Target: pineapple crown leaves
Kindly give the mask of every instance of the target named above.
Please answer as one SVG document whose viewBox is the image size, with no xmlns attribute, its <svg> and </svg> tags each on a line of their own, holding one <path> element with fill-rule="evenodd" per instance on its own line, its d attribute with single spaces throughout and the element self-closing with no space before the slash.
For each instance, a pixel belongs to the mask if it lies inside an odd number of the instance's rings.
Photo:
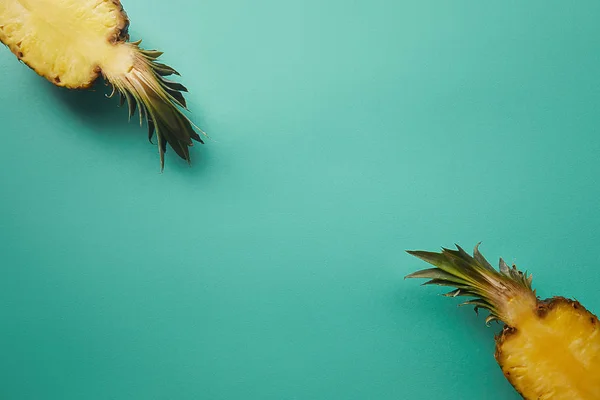
<svg viewBox="0 0 600 400">
<path fill-rule="evenodd" d="M 156 134 L 160 157 L 161 169 L 164 169 L 164 155 L 167 149 L 167 143 L 183 159 L 190 163 L 189 147 L 193 145 L 193 141 L 204 143 L 197 130 L 206 135 L 203 131 L 191 122 L 181 109 L 187 110 L 187 104 L 182 92 L 188 91 L 184 85 L 166 78 L 171 75 L 180 75 L 176 70 L 169 66 L 155 61 L 164 53 L 153 50 L 144 50 L 139 47 L 141 41 L 128 43 L 136 50 L 136 61 L 133 69 L 127 77 L 107 79 L 112 85 L 112 91 L 108 97 L 112 97 L 118 92 L 120 96 L 120 107 L 127 101 L 129 120 L 135 115 L 136 109 L 139 109 L 140 126 L 146 119 L 148 126 L 148 138 L 151 143 L 155 133 Z"/>
<path fill-rule="evenodd" d="M 526 291 L 535 293 L 532 289 L 532 276 L 519 270 L 515 266 L 509 267 L 501 257 L 499 264 L 499 271 L 495 270 L 479 251 L 479 244 L 474 248 L 473 257 L 456 244 L 457 250 L 443 248 L 440 253 L 421 251 L 408 251 L 408 253 L 432 264 L 434 268 L 420 270 L 405 277 L 430 279 L 422 285 L 436 285 L 454 287 L 455 289 L 445 294 L 446 297 L 464 296 L 474 298 L 459 305 L 473 305 L 477 313 L 479 309 L 487 309 L 490 313 L 486 320 L 488 327 L 491 321 L 503 320 L 501 305 L 503 297 L 509 296 L 511 292 L 519 292 Z"/>
</svg>

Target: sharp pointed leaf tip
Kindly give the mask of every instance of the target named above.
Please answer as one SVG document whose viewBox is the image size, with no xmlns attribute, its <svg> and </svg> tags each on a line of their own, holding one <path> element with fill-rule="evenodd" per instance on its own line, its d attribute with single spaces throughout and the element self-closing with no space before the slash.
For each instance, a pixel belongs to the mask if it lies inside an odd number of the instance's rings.
<svg viewBox="0 0 600 400">
<path fill-rule="evenodd" d="M 413 250 L 407 250 L 407 253 L 422 260 L 427 261 L 427 258 L 429 258 L 429 254 L 433 254 L 425 251 Z"/>
<path fill-rule="evenodd" d="M 436 269 L 427 269 L 423 270 L 420 270 L 412 273 L 404 277 L 407 278 L 432 278 L 437 277 L 436 271 L 439 271 Z"/>
<path fill-rule="evenodd" d="M 423 251 L 409 251 L 409 255 L 410 254 L 432 265 L 437 266 L 445 261 L 446 257 L 442 254 L 433 252 Z"/>
<path fill-rule="evenodd" d="M 503 258 L 500 258 L 499 262 L 499 266 L 500 270 L 503 274 L 510 274 L 510 269 L 508 265 L 504 260 Z"/>
<path fill-rule="evenodd" d="M 485 323 L 487 327 L 492 326 L 489 324 L 493 321 L 499 322 L 496 316 L 492 314 L 490 314 L 487 318 L 486 316 Z"/>
<path fill-rule="evenodd" d="M 447 293 L 443 294 L 443 296 L 448 297 L 456 297 L 460 295 L 461 291 L 461 289 L 456 289 Z"/>
<path fill-rule="evenodd" d="M 477 252 L 475 253 L 474 254 L 474 258 L 478 263 L 484 269 L 495 274 L 497 272 L 491 264 L 478 252 Z"/>
</svg>

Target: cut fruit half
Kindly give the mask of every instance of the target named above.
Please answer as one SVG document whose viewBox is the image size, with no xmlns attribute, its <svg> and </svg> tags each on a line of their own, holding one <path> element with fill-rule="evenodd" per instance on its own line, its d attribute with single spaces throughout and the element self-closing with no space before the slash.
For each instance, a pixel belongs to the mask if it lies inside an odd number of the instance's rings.
<svg viewBox="0 0 600 400">
<path fill-rule="evenodd" d="M 25 64 L 57 86 L 73 89 L 89 89 L 100 75 L 114 88 L 109 97 L 119 92 L 122 104 L 127 100 L 130 119 L 138 109 L 141 124 L 147 120 L 150 142 L 155 133 L 160 156 L 161 169 L 164 168 L 164 156 L 168 143 L 180 157 L 190 162 L 189 147 L 193 145 L 193 141 L 204 143 L 197 131 L 204 133 L 188 119 L 181 109 L 188 109 L 182 92 L 188 91 L 183 85 L 166 78 L 171 75 L 179 75 L 174 69 L 156 60 L 163 53 L 152 50 L 144 50 L 140 48 L 141 41 L 130 43 L 128 32 L 129 20 L 119 0 L 0 0 L 0 40 Z"/>
<path fill-rule="evenodd" d="M 424 285 L 439 285 L 453 288 L 446 296 L 451 297 L 464 296 L 472 298 L 464 303 L 490 311 L 486 323 L 495 320 L 505 324 L 503 331 L 497 336 L 495 357 L 506 378 L 526 400 L 600 400 L 600 323 L 597 317 L 576 301 L 561 297 L 540 300 L 533 289 L 531 275 L 509 266 L 500 258 L 499 270 L 495 270 L 479 251 L 476 245 L 472 256 L 458 246 L 456 250 L 444 249 L 440 252 L 408 251 L 413 255 L 432 265 L 432 267 L 411 274 L 406 277 L 429 279 Z"/>
</svg>

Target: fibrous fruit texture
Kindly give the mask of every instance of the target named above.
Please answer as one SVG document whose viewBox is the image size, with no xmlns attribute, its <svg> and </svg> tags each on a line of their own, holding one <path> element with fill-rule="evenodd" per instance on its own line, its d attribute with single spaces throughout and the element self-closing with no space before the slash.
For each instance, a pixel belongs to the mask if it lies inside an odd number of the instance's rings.
<svg viewBox="0 0 600 400">
<path fill-rule="evenodd" d="M 472 257 L 457 245 L 457 250 L 443 249 L 441 253 L 418 251 L 408 252 L 435 266 L 412 274 L 408 278 L 425 278 L 430 280 L 425 283 L 456 288 L 445 295 L 450 297 L 465 296 L 473 298 L 465 303 L 490 311 L 487 321 L 497 320 L 504 323 L 504 328 L 496 338 L 496 359 L 506 377 L 525 400 L 600 400 L 600 323 L 598 318 L 576 301 L 561 297 L 539 300 L 531 286 L 531 276 L 518 270 L 515 266 L 509 267 L 501 258 L 499 271 L 495 270 L 481 254 L 476 246 Z"/>
<path fill-rule="evenodd" d="M 128 28 L 129 21 L 119 0 L 0 0 L 0 40 L 23 62 L 55 85 L 72 89 L 88 89 L 100 75 L 114 88 L 111 94 L 120 93 L 122 105 L 127 100 L 130 119 L 138 108 L 141 125 L 147 119 L 150 141 L 156 133 L 161 164 L 164 168 L 164 155 L 168 143 L 181 158 L 190 161 L 189 147 L 193 145 L 193 141 L 202 142 L 196 128 L 183 113 L 180 108 L 187 108 L 182 92 L 188 91 L 184 86 L 165 77 L 173 74 L 179 75 L 174 69 L 156 61 L 162 53 L 140 49 L 140 42 L 129 42 Z"/>
</svg>

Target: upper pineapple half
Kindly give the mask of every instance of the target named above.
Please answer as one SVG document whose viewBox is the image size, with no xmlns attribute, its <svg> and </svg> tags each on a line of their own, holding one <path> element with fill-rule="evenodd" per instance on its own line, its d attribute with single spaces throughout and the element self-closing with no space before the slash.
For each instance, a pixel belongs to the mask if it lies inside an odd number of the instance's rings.
<svg viewBox="0 0 600 400">
<path fill-rule="evenodd" d="M 156 60 L 162 53 L 154 51 L 144 51 L 139 46 L 140 42 L 129 43 L 128 27 L 129 22 L 119 0 L 0 0 L 0 40 L 23 62 L 55 85 L 73 89 L 89 88 L 100 75 L 113 85 L 113 94 L 118 91 L 129 104 L 130 118 L 139 107 L 140 123 L 147 118 L 150 139 L 156 129 L 160 156 L 162 165 L 167 142 L 179 156 L 189 161 L 189 147 L 193 144 L 192 140 L 203 142 L 191 123 L 178 107 L 187 107 L 182 92 L 187 90 L 183 85 L 169 80 L 164 77 L 178 72 Z"/>
</svg>

